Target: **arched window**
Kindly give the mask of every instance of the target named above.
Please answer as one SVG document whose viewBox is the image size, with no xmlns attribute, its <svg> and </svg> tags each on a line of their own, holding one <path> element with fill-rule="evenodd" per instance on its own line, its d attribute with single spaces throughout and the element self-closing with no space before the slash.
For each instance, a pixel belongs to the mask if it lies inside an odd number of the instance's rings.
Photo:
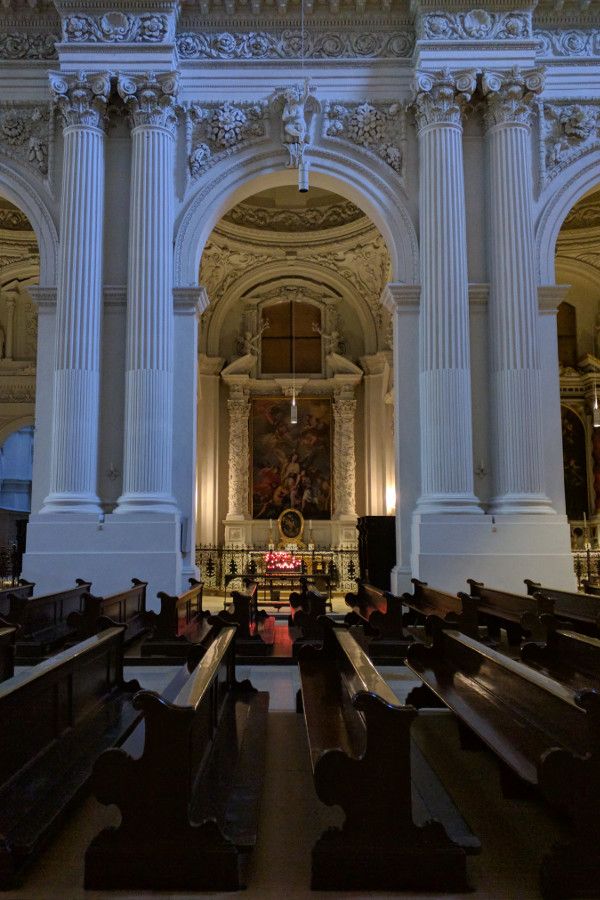
<svg viewBox="0 0 600 900">
<path fill-rule="evenodd" d="M 576 311 L 575 307 L 565 301 L 558 306 L 557 321 L 558 345 L 558 353 L 559 361 L 563 366 L 575 367 L 578 361 L 577 344 L 577 334 Z"/>
<path fill-rule="evenodd" d="M 263 374 L 288 374 L 294 371 L 298 374 L 320 374 L 322 369 L 321 335 L 313 326 L 321 327 L 321 312 L 319 307 L 308 302 L 287 300 L 271 304 L 263 309 L 263 322 L 268 319 L 269 327 L 262 333 L 261 348 L 261 370 Z"/>
</svg>

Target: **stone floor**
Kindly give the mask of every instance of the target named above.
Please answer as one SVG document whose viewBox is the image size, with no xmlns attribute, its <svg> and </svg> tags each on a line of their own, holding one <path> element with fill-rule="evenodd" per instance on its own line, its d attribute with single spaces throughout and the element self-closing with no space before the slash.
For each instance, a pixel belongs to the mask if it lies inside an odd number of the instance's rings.
<svg viewBox="0 0 600 900">
<path fill-rule="evenodd" d="M 293 712 L 298 679 L 296 667 L 240 667 L 238 677 L 249 677 L 257 689 L 270 691 L 267 771 L 262 809 L 259 841 L 254 854 L 249 887 L 244 896 L 248 898 L 273 898 L 289 900 L 321 896 L 329 900 L 338 894 L 309 892 L 311 846 L 325 828 L 340 821 L 341 810 L 325 808 L 316 798 L 312 784 L 302 718 Z M 530 802 L 505 801 L 501 796 L 494 761 L 485 754 L 461 751 L 453 717 L 443 710 L 420 714 L 414 733 L 419 744 L 451 794 L 454 801 L 482 843 L 482 854 L 469 860 L 470 878 L 476 891 L 468 896 L 498 900 L 523 900 L 538 897 L 537 873 L 543 849 L 559 834 L 558 826 L 543 808 Z M 92 837 L 105 826 L 118 821 L 117 809 L 102 807 L 91 798 L 72 814 L 65 827 L 28 874 L 21 890 L 2 894 L 8 900 L 84 900 L 147 898 L 186 900 L 187 894 L 107 892 L 83 891 L 83 854 Z M 160 691 L 174 674 L 173 668 L 127 667 L 126 677 L 137 677 L 144 687 Z M 382 667 L 382 672 L 402 702 L 415 682 L 404 667 Z M 391 896 L 381 893 L 347 892 L 344 897 Z M 419 893 L 419 900 L 437 896 L 452 896 Z M 192 896 L 237 896 L 224 894 L 196 894 Z M 400 893 L 392 896 L 410 898 L 412 894 Z"/>
</svg>

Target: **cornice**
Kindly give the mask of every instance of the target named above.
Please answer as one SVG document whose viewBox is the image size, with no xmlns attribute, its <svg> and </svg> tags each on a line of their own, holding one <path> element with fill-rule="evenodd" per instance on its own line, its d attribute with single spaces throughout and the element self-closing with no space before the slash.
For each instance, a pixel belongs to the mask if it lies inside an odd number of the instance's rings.
<svg viewBox="0 0 600 900">
<path fill-rule="evenodd" d="M 560 304 L 566 297 L 570 289 L 571 285 L 546 285 L 538 287 L 538 307 L 541 314 L 554 315 L 557 311 Z"/>
<path fill-rule="evenodd" d="M 414 312 L 419 310 L 420 302 L 421 286 L 416 284 L 404 284 L 395 282 L 391 282 L 386 285 L 381 295 L 381 302 L 384 307 L 390 314 L 399 313 L 407 313 Z"/>
<path fill-rule="evenodd" d="M 328 245 L 337 245 L 360 240 L 370 240 L 379 235 L 379 231 L 366 215 L 346 225 L 329 228 L 318 232 L 311 231 L 301 232 L 287 232 L 271 231 L 240 226 L 221 218 L 211 236 L 211 241 L 226 242 L 234 241 L 238 244 L 260 249 L 285 247 L 286 249 L 303 248 L 322 248 Z"/>
<path fill-rule="evenodd" d="M 44 287 L 37 285 L 28 285 L 25 289 L 31 298 L 33 303 L 37 306 L 40 313 L 47 312 L 52 312 L 56 310 L 57 294 L 57 287 Z"/>
<path fill-rule="evenodd" d="M 209 299 L 206 289 L 202 286 L 190 286 L 186 287 L 177 287 L 173 288 L 173 298 L 175 315 L 180 316 L 199 316 L 205 311 L 209 303 Z"/>
</svg>

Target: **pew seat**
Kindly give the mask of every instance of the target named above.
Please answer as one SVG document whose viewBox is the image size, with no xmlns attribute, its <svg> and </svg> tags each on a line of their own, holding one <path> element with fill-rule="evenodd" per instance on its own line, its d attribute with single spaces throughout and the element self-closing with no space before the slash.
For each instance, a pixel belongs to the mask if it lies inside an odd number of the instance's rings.
<svg viewBox="0 0 600 900">
<path fill-rule="evenodd" d="M 170 595 L 159 591 L 160 609 L 158 613 L 151 611 L 147 612 L 146 619 L 151 633 L 141 647 L 141 656 L 158 655 L 186 659 L 190 643 L 199 643 L 207 633 L 209 628 L 207 620 L 211 613 L 202 609 L 203 583 L 190 577 L 188 590 L 179 595 Z"/>
<path fill-rule="evenodd" d="M 521 649 L 521 660 L 576 691 L 594 689 L 600 690 L 600 639 L 590 637 L 579 633 L 563 630 L 549 629 L 546 643 L 525 643 Z"/>
<path fill-rule="evenodd" d="M 217 620 L 225 624 L 234 624 L 238 626 L 238 631 L 236 641 L 238 655 L 248 657 L 266 655 L 272 652 L 275 639 L 275 618 L 269 615 L 263 610 L 257 611 L 258 582 L 247 579 L 245 591 L 232 591 L 232 601 L 226 610 L 219 611 L 218 615 L 209 619 L 210 624 Z"/>
<path fill-rule="evenodd" d="M 523 639 L 544 640 L 547 628 L 543 617 L 553 614 L 554 604 L 551 598 L 541 592 L 530 594 L 518 594 L 489 587 L 473 579 L 467 579 L 471 593 L 459 593 L 459 597 L 466 603 L 476 603 L 479 624 L 487 626 L 489 637 L 499 640 L 501 628 L 505 628 L 508 644 L 512 646 L 519 646 Z"/>
<path fill-rule="evenodd" d="M 344 621 L 349 626 L 359 626 L 359 641 L 372 659 L 377 660 L 380 664 L 396 662 L 404 658 L 407 647 L 412 639 L 404 630 L 402 599 L 357 578 L 357 591 L 348 593 L 345 599 L 346 605 L 351 606 L 351 612 L 346 615 Z"/>
<path fill-rule="evenodd" d="M 444 621 L 448 625 L 472 636 L 477 636 L 477 626 L 478 622 L 476 602 L 465 594 L 459 596 L 430 586 L 425 582 L 412 578 L 413 594 L 406 592 L 402 595 L 402 601 L 409 611 L 404 620 L 406 624 L 425 624 L 426 633 L 430 633 L 430 623 L 433 616 Z"/>
<path fill-rule="evenodd" d="M 557 627 L 562 627 L 595 637 L 600 637 L 600 598 L 597 594 L 591 593 L 570 592 L 555 588 L 544 586 L 527 578 L 525 582 L 529 594 L 534 596 L 541 593 L 553 602 L 553 614 L 558 623 Z"/>
</svg>

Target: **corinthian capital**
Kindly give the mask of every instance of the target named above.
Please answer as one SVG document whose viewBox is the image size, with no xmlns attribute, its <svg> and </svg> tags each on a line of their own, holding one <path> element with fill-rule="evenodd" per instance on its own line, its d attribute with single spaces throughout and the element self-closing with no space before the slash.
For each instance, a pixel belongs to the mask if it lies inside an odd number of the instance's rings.
<svg viewBox="0 0 600 900">
<path fill-rule="evenodd" d="M 84 125 L 92 127 L 101 128 L 105 126 L 107 105 L 111 89 L 110 76 L 108 72 L 68 74 L 49 72 L 50 87 L 53 101 L 59 108 L 62 114 L 65 125 Z"/>
<path fill-rule="evenodd" d="M 503 124 L 518 124 L 529 125 L 531 120 L 534 98 L 543 91 L 545 69 L 539 68 L 524 70 L 514 68 L 507 72 L 484 72 L 482 78 L 482 91 L 487 100 L 485 112 L 485 120 L 488 128 Z"/>
<path fill-rule="evenodd" d="M 421 71 L 416 73 L 414 86 L 415 96 L 413 106 L 419 130 L 433 124 L 446 124 L 461 125 L 463 112 L 470 100 L 476 86 L 476 74 L 472 70 L 453 72 L 445 69 L 437 72 L 427 72 Z"/>
<path fill-rule="evenodd" d="M 159 126 L 174 131 L 177 120 L 175 110 L 178 86 L 177 72 L 156 74 L 152 73 L 141 75 L 119 75 L 117 85 L 118 93 L 130 111 L 132 127 L 147 126 Z"/>
</svg>

